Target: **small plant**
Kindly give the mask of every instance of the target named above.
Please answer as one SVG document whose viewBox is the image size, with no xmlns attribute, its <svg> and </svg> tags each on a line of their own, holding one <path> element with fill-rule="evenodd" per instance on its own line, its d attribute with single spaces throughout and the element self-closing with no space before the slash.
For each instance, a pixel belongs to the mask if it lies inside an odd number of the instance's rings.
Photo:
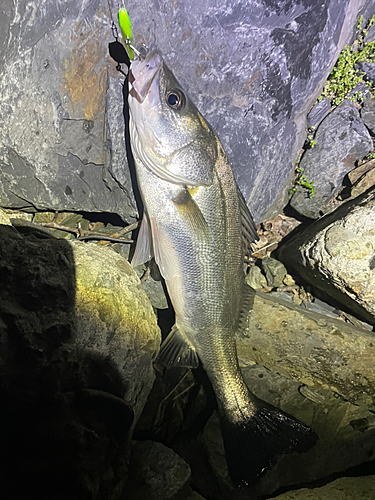
<svg viewBox="0 0 375 500">
<path fill-rule="evenodd" d="M 355 88 L 358 83 L 362 82 L 364 73 L 355 68 L 355 65 L 360 62 L 375 62 L 375 42 L 364 43 L 364 39 L 368 33 L 369 28 L 375 23 L 375 14 L 363 29 L 362 25 L 363 21 L 363 16 L 360 17 L 357 24 L 357 38 L 351 46 L 345 46 L 338 59 L 328 79 L 321 95 L 318 99 L 319 101 L 326 97 L 330 98 L 334 105 L 338 105 L 342 101 L 347 98 L 349 93 Z M 357 92 L 349 98 L 353 101 L 359 99 L 363 99 L 362 92 Z M 368 87 L 372 86 L 372 82 L 365 82 Z"/>
<path fill-rule="evenodd" d="M 315 190 L 314 181 L 309 181 L 306 176 L 303 172 L 303 168 L 299 166 L 299 162 L 297 162 L 296 167 L 296 171 L 297 177 L 295 181 L 294 180 L 294 185 L 291 189 L 290 191 L 290 195 L 294 195 L 297 191 L 297 187 L 298 185 L 306 189 L 308 192 L 309 197 L 313 198 L 315 195 Z"/>
</svg>

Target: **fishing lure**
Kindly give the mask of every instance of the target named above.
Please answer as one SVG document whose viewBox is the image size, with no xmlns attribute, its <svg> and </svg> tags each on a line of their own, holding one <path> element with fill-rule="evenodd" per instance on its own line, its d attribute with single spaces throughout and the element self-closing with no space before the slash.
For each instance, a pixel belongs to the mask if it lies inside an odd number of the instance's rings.
<svg viewBox="0 0 375 500">
<path fill-rule="evenodd" d="M 131 61 L 134 59 L 133 35 L 131 25 L 131 23 L 128 12 L 125 8 L 120 8 L 118 14 L 118 20 L 119 24 L 122 34 L 127 52 Z"/>
</svg>

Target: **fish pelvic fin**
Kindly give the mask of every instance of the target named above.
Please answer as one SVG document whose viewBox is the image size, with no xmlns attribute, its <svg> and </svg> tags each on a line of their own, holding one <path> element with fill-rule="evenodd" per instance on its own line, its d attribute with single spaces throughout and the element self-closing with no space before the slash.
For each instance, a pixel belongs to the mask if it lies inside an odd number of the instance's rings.
<svg viewBox="0 0 375 500">
<path fill-rule="evenodd" d="M 242 487 L 254 485 L 269 467 L 273 465 L 279 456 L 294 452 L 302 453 L 306 452 L 314 445 L 318 438 L 311 428 L 299 420 L 277 408 L 260 400 L 256 400 L 257 411 L 248 417 L 244 413 L 241 421 L 234 423 L 221 414 L 220 418 L 228 469 L 232 482 L 237 486 Z"/>
<path fill-rule="evenodd" d="M 145 210 L 141 224 L 137 239 L 136 247 L 131 263 L 133 267 L 144 263 L 149 261 L 153 257 L 153 253 L 151 232 L 149 220 Z"/>
<path fill-rule="evenodd" d="M 197 368 L 199 365 L 199 361 L 198 356 L 193 346 L 192 347 L 185 335 L 179 331 L 175 324 L 162 344 L 157 360 L 162 365 L 168 368 L 174 366 L 193 368 Z"/>
</svg>

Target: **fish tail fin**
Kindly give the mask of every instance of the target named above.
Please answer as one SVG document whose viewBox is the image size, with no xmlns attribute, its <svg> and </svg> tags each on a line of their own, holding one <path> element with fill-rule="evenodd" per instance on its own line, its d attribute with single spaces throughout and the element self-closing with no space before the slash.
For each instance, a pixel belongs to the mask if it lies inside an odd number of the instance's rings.
<svg viewBox="0 0 375 500">
<path fill-rule="evenodd" d="M 303 453 L 307 451 L 314 445 L 318 438 L 310 427 L 279 409 L 258 399 L 257 402 L 257 411 L 246 418 L 246 414 L 242 411 L 242 420 L 235 422 L 230 420 L 221 412 L 220 417 L 221 424 L 228 469 L 232 482 L 237 486 L 247 486 L 255 484 L 259 478 L 275 461 L 278 456 L 293 452 Z"/>
</svg>

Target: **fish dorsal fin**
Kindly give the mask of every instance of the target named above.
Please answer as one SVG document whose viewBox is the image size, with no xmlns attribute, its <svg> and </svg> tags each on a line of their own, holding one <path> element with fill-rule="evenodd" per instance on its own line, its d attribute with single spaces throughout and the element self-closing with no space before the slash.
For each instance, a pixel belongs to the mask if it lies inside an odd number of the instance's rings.
<svg viewBox="0 0 375 500">
<path fill-rule="evenodd" d="M 158 362 L 167 367 L 177 366 L 182 367 L 197 368 L 199 365 L 199 360 L 196 351 L 190 344 L 184 334 L 179 331 L 175 324 L 162 344 L 157 360 Z"/>
<path fill-rule="evenodd" d="M 251 311 L 253 307 L 254 299 L 256 293 L 255 290 L 244 282 L 242 289 L 242 299 L 240 311 L 237 331 L 241 336 L 245 334 L 248 327 L 249 317 Z"/>
<path fill-rule="evenodd" d="M 150 225 L 148 217 L 146 211 L 143 216 L 143 217 L 137 239 L 136 247 L 131 263 L 133 267 L 144 263 L 149 261 L 153 256 L 153 251 L 152 246 Z"/>
<path fill-rule="evenodd" d="M 249 255 L 255 242 L 259 240 L 255 224 L 252 217 L 243 195 L 238 186 L 237 185 L 237 190 L 240 208 L 242 227 L 242 234 L 243 246 L 245 255 Z"/>
<path fill-rule="evenodd" d="M 212 233 L 200 209 L 187 188 L 183 188 L 176 197 L 172 200 L 180 216 L 188 226 L 188 229 L 190 233 L 198 236 L 205 241 L 208 242 L 212 241 Z M 197 189 L 204 189 L 203 186 Z"/>
<path fill-rule="evenodd" d="M 165 234 L 158 226 L 155 220 L 150 216 L 150 220 L 152 235 L 152 240 L 154 253 L 155 257 L 155 261 L 158 265 L 161 274 L 165 280 L 171 280 L 175 277 L 176 273 L 176 268 L 174 258 L 174 253 L 171 242 L 168 239 Z"/>
</svg>

